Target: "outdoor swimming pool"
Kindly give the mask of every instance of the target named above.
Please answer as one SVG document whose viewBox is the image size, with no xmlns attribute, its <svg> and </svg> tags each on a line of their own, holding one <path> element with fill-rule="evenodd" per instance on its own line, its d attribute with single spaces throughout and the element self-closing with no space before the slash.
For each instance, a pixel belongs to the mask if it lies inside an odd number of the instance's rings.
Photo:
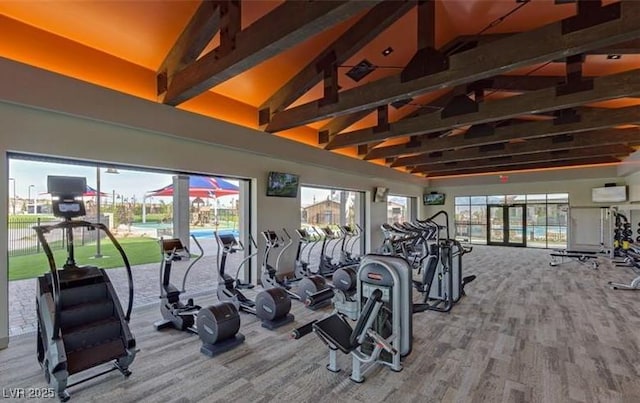
<svg viewBox="0 0 640 403">
<path fill-rule="evenodd" d="M 191 229 L 189 233 L 199 239 L 214 239 L 214 229 Z M 239 231 L 235 229 L 221 229 L 217 231 L 221 234 L 231 234 L 239 238 Z"/>
<path fill-rule="evenodd" d="M 171 223 L 161 223 L 150 222 L 146 223 L 135 223 L 130 226 L 134 229 L 144 230 L 146 229 L 155 230 L 161 232 L 168 231 L 170 234 L 172 227 L 173 227 Z M 199 239 L 213 239 L 215 229 L 211 228 L 192 228 L 189 233 Z M 232 234 L 237 237 L 239 236 L 239 231 L 236 229 L 220 229 L 217 231 L 221 234 Z"/>
</svg>

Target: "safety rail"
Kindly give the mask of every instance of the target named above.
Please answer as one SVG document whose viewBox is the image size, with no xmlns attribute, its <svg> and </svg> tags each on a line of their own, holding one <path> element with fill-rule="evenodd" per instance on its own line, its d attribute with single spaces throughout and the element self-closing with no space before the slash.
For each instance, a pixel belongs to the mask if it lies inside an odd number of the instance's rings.
<svg viewBox="0 0 640 403">
<path fill-rule="evenodd" d="M 60 336 L 60 314 L 62 307 L 60 288 L 60 281 L 57 268 L 53 254 L 45 235 L 46 234 L 58 229 L 63 229 L 67 231 L 67 244 L 69 257 L 65 265 L 75 264 L 73 250 L 73 229 L 78 228 L 85 228 L 93 230 L 102 230 L 109 238 L 121 256 L 127 272 L 128 288 L 128 295 L 129 299 L 125 316 L 125 321 L 129 323 L 132 311 L 134 298 L 133 276 L 130 263 L 121 245 L 109 230 L 105 224 L 99 223 L 93 223 L 86 221 L 67 221 L 69 220 L 50 225 L 42 225 L 33 227 L 47 257 L 52 277 L 53 289 L 53 294 L 55 306 L 54 321 L 52 339 L 57 340 Z"/>
</svg>

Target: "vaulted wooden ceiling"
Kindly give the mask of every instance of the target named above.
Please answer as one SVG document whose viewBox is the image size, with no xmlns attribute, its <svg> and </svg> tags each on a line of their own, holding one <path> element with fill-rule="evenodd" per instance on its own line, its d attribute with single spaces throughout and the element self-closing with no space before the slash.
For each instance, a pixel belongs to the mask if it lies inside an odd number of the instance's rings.
<svg viewBox="0 0 640 403">
<path fill-rule="evenodd" d="M 0 55 L 144 97 L 262 130 L 266 134 L 281 135 L 326 149 L 430 178 L 496 172 L 616 163 L 640 147 L 640 1 L 558 0 L 294 1 L 221 1 L 26 2 L 0 1 L 0 33 L 14 44 L 0 44 Z M 130 75 L 135 84 L 115 80 L 117 70 L 124 75 L 124 66 L 145 71 Z M 35 50 L 32 44 L 50 36 L 51 47 Z M 76 58 L 61 58 L 65 46 L 73 47 Z M 79 48 L 100 53 L 102 58 L 85 58 Z M 113 72 L 107 71 L 103 61 L 113 57 Z"/>
</svg>

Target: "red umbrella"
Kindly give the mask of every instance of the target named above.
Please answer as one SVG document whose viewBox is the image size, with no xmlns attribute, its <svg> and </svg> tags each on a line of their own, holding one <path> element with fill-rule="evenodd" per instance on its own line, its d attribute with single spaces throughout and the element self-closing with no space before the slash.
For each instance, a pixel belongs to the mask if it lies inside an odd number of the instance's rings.
<svg viewBox="0 0 640 403">
<path fill-rule="evenodd" d="M 189 197 L 214 198 L 231 195 L 235 195 L 239 194 L 239 187 L 221 178 L 213 177 L 209 177 L 191 176 L 189 182 Z M 147 193 L 146 197 L 155 196 L 173 196 L 173 185 L 169 185 L 164 187 Z"/>
<path fill-rule="evenodd" d="M 97 195 L 97 190 L 87 185 L 86 190 L 83 194 L 82 196 L 85 197 L 96 197 Z M 102 192 L 100 192 L 100 196 L 103 197 L 109 197 L 112 195 Z M 38 193 L 41 195 L 45 195 L 50 193 L 47 192 Z"/>
<path fill-rule="evenodd" d="M 98 193 L 97 190 L 87 185 L 87 189 L 86 190 L 83 194 L 83 197 L 96 197 Z M 100 197 L 109 197 L 110 195 L 106 193 L 102 192 L 100 192 Z"/>
</svg>

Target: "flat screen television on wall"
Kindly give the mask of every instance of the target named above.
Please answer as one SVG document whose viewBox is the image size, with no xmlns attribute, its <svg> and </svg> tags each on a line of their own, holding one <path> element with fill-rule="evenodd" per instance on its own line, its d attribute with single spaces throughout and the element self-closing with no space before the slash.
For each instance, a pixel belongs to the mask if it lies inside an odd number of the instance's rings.
<svg viewBox="0 0 640 403">
<path fill-rule="evenodd" d="M 267 187 L 267 196 L 296 198 L 298 194 L 299 180 L 298 175 L 287 173 L 273 172 L 269 172 Z"/>
<path fill-rule="evenodd" d="M 426 205 L 444 205 L 445 203 L 445 194 L 441 193 L 430 193 L 428 194 L 424 194 L 423 197 L 423 204 Z"/>
</svg>

